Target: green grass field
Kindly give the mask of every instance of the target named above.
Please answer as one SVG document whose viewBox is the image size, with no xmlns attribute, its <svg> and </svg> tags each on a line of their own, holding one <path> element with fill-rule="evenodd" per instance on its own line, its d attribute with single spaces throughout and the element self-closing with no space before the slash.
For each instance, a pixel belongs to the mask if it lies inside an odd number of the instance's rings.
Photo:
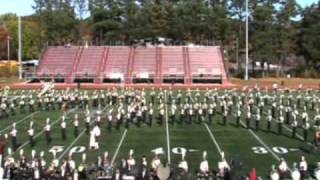
<svg viewBox="0 0 320 180">
<path fill-rule="evenodd" d="M 248 129 L 242 126 L 237 128 L 234 115 L 229 115 L 227 125 L 223 125 L 222 121 L 223 117 L 218 102 L 217 113 L 212 124 L 208 124 L 207 119 L 200 123 L 195 121 L 191 124 L 181 123 L 177 123 L 172 124 L 168 123 L 168 117 L 170 114 L 171 103 L 165 103 L 165 122 L 161 125 L 157 125 L 156 120 L 159 109 L 157 104 L 154 108 L 154 120 L 152 128 L 143 123 L 141 127 L 137 127 L 133 124 L 127 129 L 122 125 L 120 129 L 113 128 L 108 131 L 106 120 L 102 120 L 102 136 L 99 150 L 88 150 L 89 136 L 85 133 L 84 118 L 84 110 L 76 107 L 68 110 L 67 117 L 67 140 L 62 142 L 60 124 L 62 111 L 58 110 L 51 110 L 49 111 L 37 109 L 34 113 L 29 112 L 21 113 L 18 107 L 16 110 L 17 114 L 6 118 L 2 117 L 0 120 L 0 134 L 3 135 L 10 132 L 12 123 L 16 122 L 18 131 L 17 140 L 20 145 L 14 155 L 18 158 L 20 149 L 24 150 L 27 156 L 31 156 L 31 147 L 28 140 L 27 130 L 32 119 L 35 123 L 35 132 L 36 144 L 34 148 L 37 152 L 44 151 L 47 162 L 52 161 L 52 155 L 49 150 L 56 150 L 58 158 L 62 159 L 68 156 L 70 151 L 74 151 L 73 156 L 80 163 L 82 153 L 86 153 L 88 162 L 95 162 L 98 155 L 102 155 L 105 151 L 109 152 L 110 157 L 116 167 L 122 158 L 127 158 L 130 149 L 134 149 L 134 156 L 137 162 L 142 156 L 146 156 L 149 163 L 153 157 L 152 151 L 156 149 L 164 151 L 161 156 L 162 162 L 169 162 L 172 167 L 176 167 L 181 159 L 181 151 L 186 150 L 186 160 L 188 161 L 190 172 L 194 173 L 199 169 L 199 165 L 202 160 L 202 152 L 207 150 L 209 163 L 211 169 L 216 169 L 221 157 L 220 155 L 221 151 L 225 152 L 226 157 L 232 166 L 232 173 L 238 176 L 247 175 L 252 168 L 256 168 L 258 176 L 267 177 L 272 164 L 278 164 L 279 158 L 284 158 L 291 168 L 293 162 L 299 162 L 301 155 L 305 156 L 309 165 L 309 169 L 312 170 L 320 159 L 319 152 L 313 149 L 312 145 L 314 130 L 310 128 L 308 143 L 301 140 L 303 133 L 302 128 L 297 129 L 298 138 L 291 138 L 291 125 L 284 125 L 283 131 L 282 135 L 277 134 L 277 127 L 276 123 L 272 123 L 272 131 L 266 131 L 267 124 L 266 115 L 262 116 L 260 123 L 260 131 L 254 130 L 254 121 L 251 122 L 252 129 Z M 52 130 L 51 135 L 53 139 L 51 143 L 47 144 L 43 130 L 47 116 L 51 118 Z M 79 136 L 75 137 L 73 133 L 73 129 L 72 121 L 74 114 L 78 114 L 80 122 Z M 193 103 L 202 102 L 204 98 L 205 91 L 201 91 L 198 99 L 193 91 L 192 98 Z M 105 113 L 111 108 L 116 108 L 118 104 L 102 106 L 103 114 L 102 118 L 106 118 Z M 313 118 L 316 114 L 314 109 L 308 108 L 311 123 L 313 126 Z M 265 106 L 264 113 L 271 108 L 270 102 Z M 224 92 L 220 91 L 218 96 L 225 94 L 230 94 L 233 92 Z M 245 121 L 245 110 L 243 110 L 241 121 Z M 294 96 L 301 94 L 305 97 L 308 96 L 300 92 L 294 92 Z M 146 99 L 150 101 L 149 92 L 147 92 Z M 313 92 L 315 97 L 319 97 L 318 92 Z M 164 100 L 169 100 L 165 92 Z M 9 137 L 7 147 L 11 146 Z M 175 120 L 180 121 L 179 116 L 177 115 Z M 177 92 L 174 92 L 172 97 L 175 98 Z M 91 113 L 94 114 L 96 109 L 92 109 Z M 186 96 L 183 92 L 183 102 Z M 302 106 L 298 110 L 303 111 Z M 288 97 L 284 95 L 284 100 Z M 319 105 L 317 101 L 316 108 Z M 303 103 L 308 100 L 303 100 Z"/>
</svg>

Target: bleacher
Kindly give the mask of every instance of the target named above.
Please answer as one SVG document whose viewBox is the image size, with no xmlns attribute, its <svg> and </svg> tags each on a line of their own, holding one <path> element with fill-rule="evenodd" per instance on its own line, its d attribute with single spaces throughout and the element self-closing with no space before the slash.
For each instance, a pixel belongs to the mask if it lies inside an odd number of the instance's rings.
<svg viewBox="0 0 320 180">
<path fill-rule="evenodd" d="M 209 47 L 196 47 L 188 48 L 189 61 L 190 65 L 190 71 L 192 78 L 193 82 L 198 82 L 202 83 L 209 82 L 216 80 L 221 81 L 226 78 L 225 77 L 225 73 L 224 66 L 221 54 L 221 48 L 218 46 L 213 46 Z"/>
<path fill-rule="evenodd" d="M 132 73 L 133 82 L 139 83 L 144 82 L 154 82 L 154 79 L 156 75 L 156 48 L 154 47 L 149 47 L 145 48 L 143 47 L 139 47 L 135 49 L 134 58 L 132 68 Z"/>
<path fill-rule="evenodd" d="M 130 47 L 124 46 L 114 46 L 109 48 L 108 54 L 105 65 L 103 66 L 102 75 L 105 83 L 106 82 L 116 82 L 123 81 L 126 77 L 127 73 L 127 69 L 130 51 Z"/>
<path fill-rule="evenodd" d="M 98 76 L 98 72 L 97 69 L 99 69 L 100 64 L 102 60 L 104 52 L 105 52 L 105 47 L 99 46 L 91 46 L 93 47 L 83 48 L 83 50 L 79 60 L 79 63 L 77 64 L 75 72 L 73 74 L 75 81 L 91 81 Z"/>
<path fill-rule="evenodd" d="M 77 54 L 80 48 L 78 47 L 48 47 L 44 54 L 43 53 L 43 58 L 41 59 L 40 64 L 36 72 L 36 76 L 41 79 L 42 78 L 66 78 L 71 72 L 73 68 L 73 64 L 77 56 Z"/>
<path fill-rule="evenodd" d="M 182 83 L 184 82 L 185 68 L 184 63 L 183 48 L 181 47 L 166 47 L 162 48 L 162 78 L 164 83 L 176 82 L 180 82 Z"/>
<path fill-rule="evenodd" d="M 135 83 L 154 83 L 158 84 L 165 83 L 178 83 L 182 84 L 203 83 L 223 83 L 227 81 L 222 52 L 220 46 L 204 46 L 194 47 L 178 46 L 156 47 L 141 47 L 119 46 L 98 46 L 80 47 L 77 46 L 73 47 L 48 47 L 43 54 L 39 65 L 35 74 L 37 79 L 50 79 L 58 77 L 64 80 L 60 81 L 69 83 L 76 82 L 80 79 L 90 79 L 89 82 L 102 83 L 117 83 L 124 82 L 128 84 Z"/>
</svg>

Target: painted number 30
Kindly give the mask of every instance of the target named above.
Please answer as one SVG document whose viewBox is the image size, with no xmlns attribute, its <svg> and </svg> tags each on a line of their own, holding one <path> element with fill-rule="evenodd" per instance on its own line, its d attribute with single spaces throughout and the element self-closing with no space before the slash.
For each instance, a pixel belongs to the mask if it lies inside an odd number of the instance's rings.
<svg viewBox="0 0 320 180">
<path fill-rule="evenodd" d="M 256 154 L 267 154 L 269 153 L 267 149 L 265 147 L 259 146 L 255 146 L 257 147 L 252 147 L 253 152 Z M 289 152 L 288 149 L 287 149 L 283 147 L 276 146 L 272 148 L 272 152 L 273 151 L 278 154 L 285 154 Z"/>
</svg>

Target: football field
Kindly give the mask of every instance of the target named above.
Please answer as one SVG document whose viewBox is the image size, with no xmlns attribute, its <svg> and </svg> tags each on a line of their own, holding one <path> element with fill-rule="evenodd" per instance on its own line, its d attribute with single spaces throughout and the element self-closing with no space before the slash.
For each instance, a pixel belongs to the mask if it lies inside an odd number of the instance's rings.
<svg viewBox="0 0 320 180">
<path fill-rule="evenodd" d="M 313 141 L 315 131 L 312 127 L 308 131 L 308 141 L 303 141 L 303 128 L 298 126 L 296 137 L 292 137 L 292 128 L 290 124 L 283 123 L 282 133 L 278 135 L 278 126 L 276 119 L 272 122 L 271 130 L 267 130 L 267 113 L 272 107 L 272 102 L 277 102 L 277 110 L 281 104 L 278 100 L 285 101 L 289 96 L 283 92 L 276 93 L 266 92 L 259 94 L 252 92 L 245 93 L 246 98 L 250 93 L 254 97 L 263 96 L 269 99 L 264 106 L 258 130 L 255 126 L 255 115 L 250 122 L 250 128 L 246 128 L 246 109 L 243 108 L 239 127 L 236 122 L 236 106 L 239 102 L 242 92 L 232 91 L 192 91 L 189 104 L 203 103 L 208 94 L 215 94 L 217 105 L 215 114 L 211 123 L 208 116 L 203 116 L 200 121 L 193 115 L 191 123 L 186 123 L 185 116 L 181 116 L 179 110 L 173 116 L 171 111 L 173 104 L 173 99 L 177 100 L 177 94 L 182 93 L 182 103 L 188 103 L 186 91 L 173 91 L 169 98 L 169 91 L 163 91 L 164 119 L 162 124 L 157 124 L 161 100 L 157 97 L 153 106 L 153 119 L 151 127 L 144 122 L 139 126 L 131 122 L 127 129 L 123 123 L 118 129 L 114 123 L 110 129 L 106 119 L 108 111 L 119 108 L 119 103 L 109 103 L 100 107 L 102 114 L 100 145 L 99 150 L 90 150 L 88 147 L 90 135 L 85 130 L 85 110 L 77 106 L 70 107 L 66 112 L 67 132 L 67 139 L 62 141 L 60 124 L 62 119 L 63 112 L 57 108 L 47 110 L 36 107 L 34 112 L 30 112 L 27 107 L 24 113 L 18 106 L 14 116 L 10 111 L 8 117 L 0 117 L 0 135 L 9 134 L 12 128 L 12 124 L 16 122 L 18 148 L 12 153 L 19 160 L 19 153 L 22 148 L 26 157 L 31 157 L 32 149 L 36 150 L 37 155 L 44 151 L 47 164 L 52 161 L 54 150 L 58 159 L 63 160 L 71 153 L 76 161 L 80 163 L 84 152 L 88 163 L 95 163 L 98 157 L 107 152 L 113 166 L 118 168 L 122 159 L 126 159 L 131 148 L 134 152 L 133 156 L 138 163 L 144 155 L 150 163 L 156 151 L 159 155 L 162 162 L 170 165 L 173 169 L 177 168 L 184 152 L 186 153 L 185 159 L 188 163 L 190 173 L 195 175 L 203 158 L 203 152 L 206 151 L 210 169 L 217 171 L 222 151 L 231 167 L 231 173 L 237 177 L 248 175 L 252 168 L 256 168 L 258 176 L 267 177 L 273 164 L 277 166 L 283 157 L 291 169 L 293 162 L 299 162 L 301 157 L 305 155 L 311 173 L 320 160 L 319 151 L 314 148 Z M 301 115 L 306 105 L 306 111 L 309 115 L 311 127 L 314 125 L 313 117 L 317 114 L 315 108 L 319 107 L 318 100 L 311 108 L 311 100 L 307 97 L 319 98 L 317 90 L 309 93 L 296 91 L 289 94 L 293 96 L 293 104 L 297 103 L 297 96 L 302 95 L 300 106 L 296 108 Z M 222 98 L 236 96 L 225 124 L 223 123 L 224 113 L 221 109 Z M 35 135 L 35 147 L 31 147 L 27 131 L 32 120 L 34 124 Z M 47 143 L 44 128 L 48 117 L 50 118 L 52 142 Z M 78 133 L 74 134 L 73 118 L 76 113 L 79 118 L 79 126 Z M 95 119 L 98 108 L 90 106 L 90 116 Z M 7 154 L 7 150 L 11 145 L 11 140 L 9 135 L 5 150 L 5 157 Z M 145 100 L 150 103 L 150 91 L 146 91 Z M 302 119 L 299 114 L 297 118 L 301 123 Z M 16 91 L 14 97 L 22 92 Z M 156 97 L 161 93 L 157 90 Z M 118 91 L 119 95 L 125 91 Z M 170 121 L 174 117 L 174 122 Z"/>
</svg>

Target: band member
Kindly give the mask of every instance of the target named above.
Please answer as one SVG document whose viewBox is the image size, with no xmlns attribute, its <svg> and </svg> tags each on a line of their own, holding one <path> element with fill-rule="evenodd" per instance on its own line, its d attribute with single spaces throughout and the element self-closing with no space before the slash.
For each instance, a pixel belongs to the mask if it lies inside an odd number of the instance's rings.
<svg viewBox="0 0 320 180">
<path fill-rule="evenodd" d="M 137 119 L 136 117 L 137 121 L 136 123 L 137 127 L 139 127 L 141 126 L 142 118 L 142 112 L 140 108 L 139 109 L 137 112 Z"/>
<path fill-rule="evenodd" d="M 188 118 L 187 124 L 192 124 L 193 119 L 192 121 L 193 113 L 193 108 L 190 104 L 188 107 L 189 108 L 188 111 L 187 117 L 188 115 L 187 120 Z"/>
<path fill-rule="evenodd" d="M 50 118 L 47 118 L 46 120 L 46 124 L 44 128 L 45 131 L 47 144 L 50 144 L 52 140 L 52 139 L 50 134 L 51 130 Z"/>
<path fill-rule="evenodd" d="M 275 101 L 274 103 L 273 101 L 271 111 L 272 114 L 272 118 L 275 119 L 276 117 L 276 109 L 277 105 Z"/>
<path fill-rule="evenodd" d="M 161 161 L 158 155 L 158 152 L 155 152 L 154 157 L 151 162 L 151 168 L 154 172 L 157 171 L 157 170 L 161 164 Z"/>
<path fill-rule="evenodd" d="M 173 104 L 171 107 L 170 121 L 170 124 L 174 125 L 175 120 L 176 106 Z"/>
<path fill-rule="evenodd" d="M 188 172 L 189 168 L 188 163 L 185 159 L 186 153 L 186 151 L 182 151 L 181 153 L 182 157 L 182 159 L 178 166 L 180 168 L 186 173 Z"/>
<path fill-rule="evenodd" d="M 34 101 L 31 95 L 29 103 L 29 110 L 30 112 L 34 112 Z"/>
<path fill-rule="evenodd" d="M 291 170 L 291 176 L 292 180 L 300 180 L 301 178 L 301 174 L 298 168 L 297 169 L 297 165 L 294 161 L 293 166 Z"/>
<path fill-rule="evenodd" d="M 148 114 L 147 123 L 149 126 L 150 127 L 152 127 L 153 115 L 153 108 L 151 104 L 149 110 Z"/>
<path fill-rule="evenodd" d="M 182 104 L 180 107 L 180 112 L 179 123 L 182 124 L 183 124 L 183 123 L 186 118 L 186 114 L 185 109 Z"/>
<path fill-rule="evenodd" d="M 32 120 L 30 123 L 30 126 L 28 130 L 29 140 L 31 147 L 34 147 L 35 144 L 34 139 L 34 133 L 33 124 L 34 124 Z"/>
<path fill-rule="evenodd" d="M 90 128 L 91 119 L 90 115 L 86 115 L 85 120 L 86 134 L 88 134 L 89 136 Z"/>
<path fill-rule="evenodd" d="M 226 125 L 228 113 L 228 109 L 226 107 L 223 114 L 223 125 Z"/>
<path fill-rule="evenodd" d="M 66 130 L 67 122 L 66 124 L 65 119 L 63 115 L 62 121 L 60 125 L 61 127 L 61 136 L 63 141 L 65 141 L 67 137 L 66 138 L 67 134 L 66 136 Z"/>
<path fill-rule="evenodd" d="M 164 112 L 165 112 L 163 108 L 161 108 L 159 114 L 158 120 L 158 124 L 161 125 L 163 124 L 164 116 Z"/>
<path fill-rule="evenodd" d="M 280 179 L 284 179 L 288 178 L 289 174 L 289 170 L 288 166 L 286 162 L 283 158 L 281 158 L 280 163 L 278 167 L 280 176 Z"/>
<path fill-rule="evenodd" d="M 99 141 L 98 141 L 101 134 L 101 131 L 98 125 L 97 125 L 91 130 L 90 135 L 89 145 L 90 149 L 94 149 L 95 150 L 99 149 Z"/>
<path fill-rule="evenodd" d="M 3 139 L 2 137 L 0 140 L 0 167 L 2 167 L 3 157 L 4 151 L 6 147 L 8 136 L 9 135 L 5 134 Z M 2 176 L 0 176 L 0 177 L 4 177 Z"/>
<path fill-rule="evenodd" d="M 251 114 L 251 113 L 249 105 L 248 108 L 246 109 L 248 109 L 247 113 L 246 122 L 246 128 L 250 129 L 248 128 L 250 128 Z"/>
<path fill-rule="evenodd" d="M 133 153 L 134 153 L 133 149 L 130 149 L 129 154 L 129 156 L 127 160 L 127 170 L 130 172 L 132 169 L 134 165 L 135 167 L 136 163 L 136 162 L 134 158 L 133 157 Z"/>
<path fill-rule="evenodd" d="M 13 123 L 12 126 L 12 128 L 10 132 L 12 145 L 12 149 L 15 151 L 17 147 L 17 132 L 18 132 L 16 128 L 16 123 Z"/>
<path fill-rule="evenodd" d="M 271 110 L 268 110 L 267 123 L 267 130 L 270 131 L 271 129 L 272 122 L 273 118 L 272 119 L 272 114 Z"/>
<path fill-rule="evenodd" d="M 308 133 L 310 126 L 309 122 L 307 120 L 303 125 L 304 134 L 303 132 L 304 136 L 304 141 L 307 141 L 308 137 Z"/>
<path fill-rule="evenodd" d="M 279 180 L 280 178 L 280 176 L 275 166 L 276 165 L 272 165 L 272 168 L 270 174 L 270 179 L 273 180 Z"/>
<path fill-rule="evenodd" d="M 278 123 L 278 134 L 282 134 L 282 129 L 284 121 L 284 118 L 282 114 L 282 111 L 280 111 L 280 115 Z"/>
<path fill-rule="evenodd" d="M 286 119 L 286 124 L 289 124 L 290 122 L 290 114 L 291 108 L 287 106 L 285 107 Z"/>
<path fill-rule="evenodd" d="M 74 121 L 73 120 L 74 132 L 74 137 L 78 137 L 79 131 L 79 125 L 78 116 L 79 115 L 75 114 Z"/>
<path fill-rule="evenodd" d="M 320 179 L 320 162 L 317 163 L 317 168 L 314 169 L 313 174 L 314 176 L 317 180 Z"/>
<path fill-rule="evenodd" d="M 261 119 L 260 113 L 260 109 L 257 109 L 256 117 L 255 121 L 256 119 L 255 124 L 255 128 L 257 132 L 259 129 L 259 123 Z"/>
<path fill-rule="evenodd" d="M 221 158 L 222 158 L 220 162 L 218 162 L 218 176 L 221 178 L 226 179 L 230 179 L 230 171 L 231 169 L 227 161 L 226 160 L 224 153 L 225 152 L 221 152 Z"/>
<path fill-rule="evenodd" d="M 300 161 L 299 164 L 299 170 L 301 175 L 301 179 L 307 178 L 308 174 L 308 164 L 304 156 L 302 156 Z"/>
<path fill-rule="evenodd" d="M 107 119 L 108 119 L 108 130 L 111 131 L 112 127 L 112 120 L 113 122 L 112 112 L 109 112 Z"/>
<path fill-rule="evenodd" d="M 315 132 L 314 143 L 316 147 L 319 147 L 320 143 L 320 132 L 319 128 L 316 128 Z"/>
<path fill-rule="evenodd" d="M 210 173 L 209 163 L 208 162 L 206 156 L 207 158 L 207 153 L 205 150 L 203 153 L 203 161 L 201 161 L 200 166 L 200 172 L 203 176 L 204 174 L 204 177 L 208 177 L 208 176 Z"/>
<path fill-rule="evenodd" d="M 292 113 L 293 119 L 293 120 L 291 124 L 292 130 L 292 137 L 295 138 L 296 136 L 296 130 L 298 126 L 298 121 L 297 121 L 295 113 Z"/>
<path fill-rule="evenodd" d="M 25 113 L 25 102 L 23 96 L 22 96 L 19 103 L 20 107 L 20 111 L 21 113 Z"/>
<path fill-rule="evenodd" d="M 122 118 L 121 111 L 120 109 L 116 116 L 116 129 L 119 130 L 120 128 L 121 122 L 122 124 Z"/>
</svg>

